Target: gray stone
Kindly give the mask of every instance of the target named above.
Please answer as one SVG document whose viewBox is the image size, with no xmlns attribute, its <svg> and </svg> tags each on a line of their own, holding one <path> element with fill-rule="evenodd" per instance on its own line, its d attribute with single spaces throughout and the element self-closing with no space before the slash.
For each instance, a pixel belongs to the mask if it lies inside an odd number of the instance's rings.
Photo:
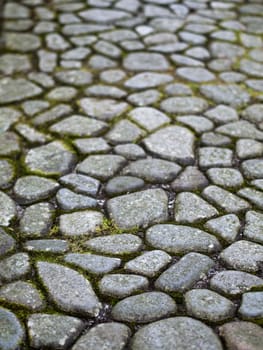
<svg viewBox="0 0 263 350">
<path fill-rule="evenodd" d="M 72 112 L 72 108 L 68 105 L 64 104 L 59 104 L 45 112 L 42 113 L 36 116 L 33 120 L 33 124 L 37 126 L 40 126 L 54 122 L 71 113 Z"/>
<path fill-rule="evenodd" d="M 221 186 L 225 188 L 236 188 L 242 186 L 244 181 L 242 174 L 236 169 L 228 168 L 212 168 L 207 171 L 207 175 L 211 182 L 216 185 Z"/>
<path fill-rule="evenodd" d="M 46 96 L 47 99 L 55 101 L 59 101 L 66 102 L 71 100 L 76 97 L 77 93 L 77 89 L 73 87 L 61 86 L 57 87 L 56 87 L 49 92 Z"/>
<path fill-rule="evenodd" d="M 70 46 L 70 45 L 60 34 L 56 33 L 49 33 L 45 38 L 46 43 L 47 47 L 53 51 L 63 51 L 69 48 Z"/>
<path fill-rule="evenodd" d="M 242 162 L 241 167 L 242 170 L 245 177 L 249 179 L 253 179 L 262 178 L 263 176 L 263 160 L 259 158 L 257 159 L 253 159 Z"/>
<path fill-rule="evenodd" d="M 234 303 L 218 294 L 214 292 L 207 289 L 194 289 L 185 293 L 185 302 L 188 315 L 195 317 L 204 321 L 215 323 L 219 323 L 230 319 L 234 317 L 236 308 Z"/>
<path fill-rule="evenodd" d="M 94 20 L 99 23 L 111 23 L 121 19 L 128 18 L 131 16 L 128 12 L 119 10 L 109 9 L 104 9 L 102 10 L 94 8 L 88 10 L 82 11 L 79 13 L 80 17 L 84 19 L 85 21 L 89 21 L 93 22 Z"/>
<path fill-rule="evenodd" d="M 64 349 L 68 348 L 80 334 L 84 327 L 84 323 L 80 319 L 70 316 L 58 315 L 42 314 L 38 314 L 34 314 L 29 317 L 27 323 L 28 330 L 30 342 L 30 346 L 34 348 L 39 348 L 48 347 L 54 349 Z"/>
<path fill-rule="evenodd" d="M 242 72 L 249 75 L 250 76 L 258 78 L 262 78 L 263 76 L 263 72 L 262 74 L 263 68 L 263 64 L 256 62 L 252 60 L 244 59 L 243 58 L 240 62 L 240 68 L 239 68 L 241 71 Z"/>
<path fill-rule="evenodd" d="M 213 122 L 212 122 L 206 118 L 201 116 L 188 115 L 186 116 L 176 117 L 176 120 L 181 123 L 189 127 L 194 130 L 195 133 L 200 134 L 201 134 L 207 131 L 212 130 L 214 126 Z"/>
<path fill-rule="evenodd" d="M 160 292 L 149 292 L 126 298 L 115 305 L 112 310 L 112 317 L 119 321 L 127 322 L 146 323 L 158 320 L 158 319 L 169 316 L 175 313 L 177 309 L 176 304 L 172 298 L 164 293 Z"/>
<path fill-rule="evenodd" d="M 0 156 L 8 157 L 9 156 L 13 157 L 17 155 L 21 152 L 21 148 L 20 141 L 18 137 L 15 133 L 11 132 L 5 132 L 0 134 Z"/>
<path fill-rule="evenodd" d="M 102 349 L 113 350 L 124 350 L 130 336 L 131 332 L 129 328 L 125 325 L 120 323 L 114 322 L 107 323 L 102 323 L 97 325 L 92 328 L 84 335 L 80 338 L 72 348 L 72 350 L 83 350 L 87 349 L 92 350 Z"/>
<path fill-rule="evenodd" d="M 228 146 L 230 145 L 232 141 L 229 137 L 213 132 L 206 132 L 208 133 L 203 133 L 201 137 L 201 145 L 206 146 L 216 147 L 219 146 Z"/>
<path fill-rule="evenodd" d="M 214 261 L 208 257 L 204 255 L 197 253 L 188 253 L 176 263 L 163 272 L 160 276 L 155 283 L 155 287 L 162 290 L 170 292 L 179 292 L 181 293 L 192 288 L 193 285 L 199 280 L 205 278 L 208 272 L 214 265 Z"/>
<path fill-rule="evenodd" d="M 238 45 L 230 43 L 218 41 L 215 41 L 211 43 L 210 47 L 210 51 L 212 56 L 218 58 L 227 58 L 232 59 L 232 60 L 244 55 L 245 51 L 246 50 L 242 47 Z"/>
<path fill-rule="evenodd" d="M 254 273 L 260 270 L 260 265 L 263 261 L 263 249 L 262 245 L 248 241 L 241 240 L 234 243 L 225 249 L 221 252 L 220 257 L 226 265 L 237 270 L 241 270 Z"/>
<path fill-rule="evenodd" d="M 68 251 L 69 247 L 68 242 L 64 240 L 54 239 L 40 239 L 38 240 L 28 240 L 24 245 L 24 249 L 29 252 L 45 253 L 58 254 L 64 253 Z"/>
<path fill-rule="evenodd" d="M 132 234 L 127 234 L 119 234 L 106 236 L 102 237 L 98 237 L 88 240 L 85 245 L 89 249 L 96 252 L 105 254 L 121 256 L 122 255 L 132 254 L 136 253 L 142 249 L 142 240 L 138 237 Z"/>
<path fill-rule="evenodd" d="M 98 286 L 101 294 L 115 298 L 121 299 L 141 291 L 147 289 L 149 284 L 147 278 L 140 276 L 129 274 L 111 274 L 109 275 L 105 275 L 99 282 Z"/>
<path fill-rule="evenodd" d="M 100 79 L 105 82 L 111 84 L 117 83 L 121 81 L 125 78 L 126 78 L 126 74 L 123 70 L 119 69 L 109 69 L 111 70 L 102 71 L 100 74 Z"/>
<path fill-rule="evenodd" d="M 172 81 L 173 79 L 171 75 L 166 74 L 162 73 L 148 72 L 144 72 L 135 75 L 126 81 L 124 85 L 126 87 L 134 89 L 145 89 L 159 86 L 167 83 Z"/>
<path fill-rule="evenodd" d="M 103 40 L 100 40 L 96 42 L 93 47 L 95 51 L 99 52 L 100 54 L 114 58 L 116 58 L 120 57 L 122 52 L 121 51 L 117 46 L 113 44 Z"/>
<path fill-rule="evenodd" d="M 239 119 L 236 110 L 228 106 L 224 105 L 220 104 L 222 105 L 219 105 L 214 108 L 210 109 L 203 114 L 216 123 L 221 124 L 223 124 L 236 121 Z"/>
<path fill-rule="evenodd" d="M 185 84 L 179 83 L 173 83 L 165 86 L 165 91 L 167 95 L 176 96 L 192 95 L 192 91 L 190 87 Z"/>
<path fill-rule="evenodd" d="M 238 312 L 242 319 L 250 321 L 259 321 L 261 322 L 263 318 L 263 292 L 249 292 L 243 294 L 242 297 L 241 305 L 238 311 Z"/>
<path fill-rule="evenodd" d="M 105 137 L 110 143 L 115 144 L 130 142 L 136 142 L 145 135 L 145 131 L 143 130 L 135 124 L 131 122 L 127 119 L 123 119 L 114 124 L 113 126 L 109 132 L 105 135 Z"/>
<path fill-rule="evenodd" d="M 138 52 L 140 53 L 131 53 L 129 54 L 124 58 L 123 65 L 125 69 L 133 71 L 161 71 L 166 70 L 169 68 L 169 64 L 165 57 L 162 54 L 156 53 Z"/>
<path fill-rule="evenodd" d="M 14 109 L 5 107 L 0 107 L 0 131 L 1 133 L 9 130 L 9 129 L 14 123 L 18 121 L 21 115 L 22 114 L 18 111 Z"/>
<path fill-rule="evenodd" d="M 80 274 L 74 270 L 58 264 L 50 263 L 41 261 L 37 263 L 37 268 L 39 276 L 50 298 L 62 311 L 74 313 L 75 314 L 86 315 L 94 317 L 98 315 L 101 308 L 101 305 L 91 286 L 90 282 Z"/>
<path fill-rule="evenodd" d="M 114 98 L 119 99 L 123 98 L 127 95 L 126 91 L 123 90 L 117 87 L 101 84 L 96 84 L 98 85 L 93 85 L 85 89 L 85 91 L 84 91 L 87 96 L 106 97 Z"/>
<path fill-rule="evenodd" d="M 151 189 L 131 194 L 121 196 L 110 199 L 107 203 L 107 209 L 110 216 L 113 220 L 120 228 L 127 229 L 137 227 L 146 227 L 153 223 L 157 223 L 162 221 L 166 221 L 168 217 L 168 198 L 165 192 L 161 189 Z"/>
<path fill-rule="evenodd" d="M 12 252 L 14 250 L 16 243 L 16 242 L 12 236 L 8 235 L 5 231 L 0 228 L 0 255 L 3 256 L 8 253 Z"/>
<path fill-rule="evenodd" d="M 26 55 L 16 54 L 2 54 L 0 58 L 0 71 L 5 74 L 8 75 L 19 72 L 25 72 L 30 70 L 31 69 L 31 65 L 30 61 Z"/>
<path fill-rule="evenodd" d="M 129 160 L 135 160 L 141 158 L 145 158 L 146 156 L 146 154 L 142 147 L 138 146 L 137 144 L 129 143 L 128 144 L 118 145 L 114 147 L 114 152 L 119 155 L 124 157 Z"/>
<path fill-rule="evenodd" d="M 263 227 L 263 214 L 255 211 L 248 211 L 246 214 L 245 218 L 244 237 L 248 239 L 259 243 L 263 243 L 262 231 Z"/>
<path fill-rule="evenodd" d="M 250 96 L 246 90 L 238 85 L 233 84 L 229 84 L 227 85 L 202 85 L 200 88 L 200 92 L 206 97 L 212 100 L 216 103 L 222 104 L 223 103 L 231 106 L 237 108 L 242 107 L 242 106 L 247 104 L 250 100 Z"/>
<path fill-rule="evenodd" d="M 205 68 L 197 67 L 184 67 L 182 68 L 178 68 L 176 71 L 176 73 L 179 77 L 191 82 L 198 83 L 207 82 L 215 79 L 215 75 L 206 69 Z"/>
<path fill-rule="evenodd" d="M 12 51 L 23 52 L 21 53 L 28 52 L 32 52 L 36 50 L 40 47 L 41 43 L 40 38 L 37 36 L 33 34 L 27 33 L 14 33 L 10 32 L 5 35 L 6 48 Z"/>
<path fill-rule="evenodd" d="M 38 131 L 34 128 L 24 123 L 18 123 L 17 125 L 16 123 L 15 129 L 19 135 L 21 135 L 28 143 L 33 144 L 43 144 L 49 141 L 50 141 L 51 137 L 50 136 Z"/>
<path fill-rule="evenodd" d="M 124 168 L 122 172 L 126 175 L 137 176 L 142 178 L 146 181 L 152 183 L 164 183 L 172 181 L 174 179 L 181 169 L 181 167 L 174 163 L 165 160 L 150 158 L 138 160 L 129 164 L 128 166 Z"/>
<path fill-rule="evenodd" d="M 117 64 L 115 60 L 111 59 L 101 55 L 92 55 L 88 63 L 89 66 L 94 69 L 100 71 L 104 69 L 113 68 L 117 67 Z"/>
<path fill-rule="evenodd" d="M 236 151 L 238 158 L 243 159 L 250 158 L 259 157 L 263 156 L 263 146 L 262 142 L 250 139 L 241 139 L 237 141 L 236 146 Z"/>
<path fill-rule="evenodd" d="M 90 236 L 94 235 L 103 221 L 103 216 L 100 212 L 91 210 L 85 210 L 83 211 L 77 211 L 73 213 L 61 215 L 59 219 L 59 225 L 60 231 L 63 235 L 68 236 L 75 236 L 86 235 Z"/>
<path fill-rule="evenodd" d="M 115 117 L 117 117 L 124 113 L 127 109 L 129 105 L 125 102 L 119 102 L 115 100 L 111 99 L 104 99 L 88 98 L 84 98 L 80 100 L 80 106 L 87 115 L 106 121 L 111 120 Z"/>
<path fill-rule="evenodd" d="M 217 186 L 207 186 L 203 191 L 202 194 L 206 199 L 219 207 L 228 213 L 237 213 L 242 212 L 250 208 L 250 204 L 246 201 L 237 196 L 232 193 L 221 188 Z"/>
<path fill-rule="evenodd" d="M 145 183 L 142 179 L 136 177 L 130 176 L 117 176 L 110 180 L 107 184 L 105 188 L 106 193 L 110 196 L 113 196 L 127 193 L 132 192 L 134 192 L 143 188 Z"/>
<path fill-rule="evenodd" d="M 254 350 L 261 350 L 262 346 L 263 331 L 261 327 L 257 325 L 250 322 L 232 322 L 222 325 L 219 330 L 222 338 L 223 338 L 229 350 L 239 349 Z"/>
<path fill-rule="evenodd" d="M 166 253 L 161 250 L 153 250 L 144 253 L 134 259 L 127 262 L 124 267 L 125 270 L 131 272 L 146 276 L 147 277 L 154 277 L 161 270 L 170 262 L 172 258 Z"/>
<path fill-rule="evenodd" d="M 172 161 L 178 161 L 179 163 L 186 164 L 193 163 L 194 159 L 194 135 L 187 129 L 183 127 L 179 126 L 169 126 L 157 131 L 152 134 L 143 141 L 145 146 L 149 151 L 158 156 Z"/>
<path fill-rule="evenodd" d="M 193 348 L 205 350 L 222 350 L 223 348 L 219 339 L 212 329 L 207 326 L 203 323 L 190 317 L 175 317 L 158 321 L 139 329 L 135 334 L 132 341 L 132 350 L 153 350 L 151 349 L 160 350 L 171 350 L 175 349 L 182 350 Z"/>
<path fill-rule="evenodd" d="M 240 196 L 246 199 L 252 203 L 256 208 L 263 209 L 263 192 L 255 189 L 253 188 L 246 187 L 241 189 L 236 193 Z"/>
<path fill-rule="evenodd" d="M 76 155 L 63 142 L 59 141 L 54 141 L 50 143 L 39 147 L 37 147 L 32 149 L 27 152 L 25 159 L 25 164 L 29 171 L 34 173 L 51 176 L 60 176 L 70 172 L 71 168 L 75 165 L 76 159 Z"/>
<path fill-rule="evenodd" d="M 31 268 L 28 254 L 24 253 L 17 253 L 5 259 L 0 261 L 0 283 L 6 282 L 10 282 L 24 277 L 30 272 Z"/>
<path fill-rule="evenodd" d="M 74 48 L 67 51 L 62 54 L 61 58 L 65 60 L 74 60 L 78 61 L 79 60 L 83 60 L 87 58 L 88 55 L 89 57 L 90 51 L 91 53 L 90 49 L 83 47 L 76 47 L 78 48 Z M 90 73 L 89 76 L 85 74 L 85 72 L 84 71 L 83 78 L 84 80 L 85 78 L 89 79 L 89 83 L 90 81 Z M 73 84 L 74 86 L 74 81 Z"/>
<path fill-rule="evenodd" d="M 173 254 L 182 254 L 187 253 L 192 251 L 204 253 L 210 253 L 218 251 L 221 247 L 219 242 L 214 236 L 207 233 L 199 229 L 181 225 L 165 224 L 160 225 L 155 225 L 148 229 L 146 233 L 146 239 L 147 243 L 156 248 L 161 249 Z"/>
<path fill-rule="evenodd" d="M 68 71 L 63 71 L 55 73 L 55 78 L 60 82 L 71 85 L 76 86 L 84 86 L 90 84 L 92 81 L 92 75 L 91 73 L 84 70 L 66 70 Z"/>
<path fill-rule="evenodd" d="M 161 104 L 161 108 L 168 113 L 179 114 L 196 114 L 204 112 L 208 107 L 208 105 L 207 101 L 201 98 L 197 97 L 171 97 L 169 98 L 164 100 Z"/>
<path fill-rule="evenodd" d="M 241 225 L 238 217 L 234 214 L 227 214 L 229 215 L 225 215 L 218 218 L 212 219 L 206 222 L 204 226 L 205 228 L 206 229 L 210 231 L 217 236 L 222 239 L 229 243 L 230 243 L 234 242 L 238 234 L 241 227 Z"/>
<path fill-rule="evenodd" d="M 14 194 L 18 202 L 24 204 L 30 204 L 50 197 L 54 195 L 57 191 L 60 185 L 55 181 L 51 179 L 47 179 L 43 177 L 37 176 L 23 176 L 18 179 L 15 184 L 14 189 Z"/>
<path fill-rule="evenodd" d="M 80 194 L 77 194 L 65 188 L 62 188 L 57 192 L 56 197 L 57 202 L 60 208 L 65 211 L 69 211 L 82 209 L 93 208 L 97 206 L 97 201 L 94 199 L 88 196 Z"/>
<path fill-rule="evenodd" d="M 0 301 L 8 303 L 14 306 L 19 306 L 24 308 L 30 311 L 41 311 L 45 306 L 45 302 L 43 299 L 43 297 L 33 284 L 26 282 L 20 281 L 7 284 L 0 288 Z"/>
<path fill-rule="evenodd" d="M 185 223 L 192 224 L 218 215 L 218 211 L 211 205 L 197 195 L 193 193 L 187 192 L 182 192 L 176 196 L 175 202 L 174 213 L 174 218 L 176 222 L 181 223 Z"/>
<path fill-rule="evenodd" d="M 107 180 L 112 177 L 125 165 L 126 161 L 124 157 L 108 154 L 110 155 L 92 155 L 86 158 L 85 160 L 78 164 L 77 168 L 77 172 L 97 178 L 103 181 Z"/>
<path fill-rule="evenodd" d="M 108 273 L 119 267 L 121 263 L 121 259 L 102 256 L 89 253 L 80 254 L 78 253 L 70 253 L 65 256 L 64 260 L 68 263 L 81 268 L 89 273 L 97 275 L 100 275 Z"/>
<path fill-rule="evenodd" d="M 73 140 L 73 145 L 77 148 L 79 153 L 83 154 L 106 153 L 111 150 L 111 148 L 104 138 L 100 137 L 92 137 L 88 138 L 82 138 Z"/>
<path fill-rule="evenodd" d="M 8 195 L 1 191 L 0 192 L 0 225 L 3 226 L 9 226 L 10 224 L 15 218 L 17 214 L 16 204 L 15 203 Z"/>
<path fill-rule="evenodd" d="M 79 115 L 73 115 L 55 124 L 50 127 L 50 131 L 58 134 L 63 137 L 64 136 L 75 137 L 73 136 L 81 137 L 96 136 L 104 132 L 107 128 L 107 124 L 101 121 Z"/>
<path fill-rule="evenodd" d="M 15 175 L 15 169 L 13 164 L 11 161 L 3 159 L 1 159 L 0 162 L 0 189 L 5 189 L 11 186 L 12 182 L 14 181 Z"/>
<path fill-rule="evenodd" d="M 187 56 L 178 54 L 175 54 L 171 56 L 172 61 L 177 65 L 180 66 L 180 65 L 182 66 L 199 67 L 204 67 L 204 63 L 202 61 L 192 58 L 191 58 Z"/>
<path fill-rule="evenodd" d="M 100 184 L 100 182 L 96 179 L 83 175 L 79 174 L 71 173 L 60 178 L 59 181 L 65 186 L 67 186 L 75 192 L 93 196 L 96 196 L 99 190 Z"/>
<path fill-rule="evenodd" d="M 154 108 L 150 107 L 140 107 L 132 110 L 128 115 L 132 118 L 131 119 L 150 132 L 170 122 L 170 120 L 165 114 Z"/>
<path fill-rule="evenodd" d="M 23 328 L 20 322 L 13 312 L 1 307 L 0 310 L 0 323 L 1 327 L 0 342 L 0 347 L 4 350 L 14 350 L 19 348 L 25 337 L 25 333 Z"/>
<path fill-rule="evenodd" d="M 233 156 L 233 151 L 225 148 L 213 147 L 201 147 L 203 148 L 199 148 L 199 165 L 201 168 L 218 167 L 228 167 L 232 166 Z"/>
<path fill-rule="evenodd" d="M 262 288 L 263 284 L 263 279 L 251 274 L 240 271 L 229 270 L 225 271 L 222 271 L 215 274 L 210 281 L 210 288 L 222 294 L 230 296 L 236 296 L 255 288 Z"/>
<path fill-rule="evenodd" d="M 263 132 L 259 131 L 255 126 L 255 125 L 247 121 L 243 120 L 235 122 L 226 124 L 226 125 L 221 126 L 216 129 L 216 132 L 218 132 L 231 137 L 240 138 L 244 138 L 257 139 L 262 141 L 263 139 Z"/>
<path fill-rule="evenodd" d="M 207 186 L 208 185 L 208 181 L 204 174 L 200 172 L 198 168 L 193 166 L 189 166 L 184 169 L 176 179 L 172 182 L 172 186 L 173 190 L 177 192 L 184 191 L 190 191 L 201 190 Z"/>
<path fill-rule="evenodd" d="M 161 93 L 157 90 L 153 89 L 149 89 L 141 92 L 130 94 L 127 99 L 129 102 L 137 106 L 145 107 L 146 106 L 151 105 L 157 102 L 161 97 Z"/>
<path fill-rule="evenodd" d="M 257 103 L 259 104 L 253 104 L 247 107 L 242 113 L 242 117 L 252 122 L 253 123 L 259 123 L 263 121 L 262 113 L 263 111 L 263 104 Z"/>
</svg>

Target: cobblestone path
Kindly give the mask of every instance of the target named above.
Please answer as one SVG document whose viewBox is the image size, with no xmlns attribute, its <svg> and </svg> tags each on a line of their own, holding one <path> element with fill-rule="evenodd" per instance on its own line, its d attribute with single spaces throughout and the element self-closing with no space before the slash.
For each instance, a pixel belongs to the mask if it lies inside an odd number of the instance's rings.
<svg viewBox="0 0 263 350">
<path fill-rule="evenodd" d="M 3 12 L 3 33 L 4 45 L 0 55 L 0 349 L 149 350 L 262 350 L 263 336 L 263 244 L 263 0 L 22 0 L 6 2 Z"/>
</svg>

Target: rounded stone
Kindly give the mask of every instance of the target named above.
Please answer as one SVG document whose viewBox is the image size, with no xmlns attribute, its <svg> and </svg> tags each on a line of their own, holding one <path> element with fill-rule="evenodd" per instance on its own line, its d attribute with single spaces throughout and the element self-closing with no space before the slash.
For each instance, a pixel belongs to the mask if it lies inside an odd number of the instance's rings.
<svg viewBox="0 0 263 350">
<path fill-rule="evenodd" d="M 175 348 L 179 350 L 199 349 L 206 350 L 222 350 L 223 348 L 219 339 L 213 330 L 200 321 L 187 317 L 175 317 L 155 322 L 142 328 L 136 332 L 133 338 L 131 349 L 134 350 L 142 350 L 140 349 L 149 350 L 174 350 Z"/>
<path fill-rule="evenodd" d="M 105 295 L 116 298 L 123 298 L 140 291 L 148 288 L 148 282 L 147 278 L 140 276 L 129 274 L 110 274 L 112 275 L 107 275 L 102 278 L 99 283 L 99 289 L 102 294 Z"/>
<path fill-rule="evenodd" d="M 144 185 L 145 184 L 143 180 L 139 178 L 131 176 L 117 176 L 110 180 L 107 184 L 105 188 L 106 193 L 110 196 L 118 195 L 136 191 L 142 189 Z"/>
<path fill-rule="evenodd" d="M 56 181 L 42 177 L 36 176 L 25 176 L 20 178 L 19 178 L 15 184 L 14 189 L 14 193 L 17 201 L 22 204 L 30 204 L 50 197 L 56 193 L 59 187 L 59 185 Z"/>
<path fill-rule="evenodd" d="M 14 220 L 17 214 L 17 211 L 15 202 L 5 193 L 1 191 L 0 192 L 0 225 L 3 226 L 9 226 L 12 220 Z"/>
<path fill-rule="evenodd" d="M 131 53 L 126 56 L 123 63 L 125 69 L 133 71 L 147 71 L 145 70 L 154 71 L 158 71 L 167 70 L 169 67 L 168 61 L 166 59 L 162 54 L 156 53 L 139 52 L 137 53 Z"/>
<path fill-rule="evenodd" d="M 112 317 L 117 320 L 125 322 L 147 323 L 150 322 L 155 321 L 161 318 L 169 316 L 176 312 L 176 304 L 172 298 L 166 294 L 161 292 L 148 292 L 126 298 L 120 301 L 113 307 L 112 312 Z"/>
<path fill-rule="evenodd" d="M 242 319 L 262 323 L 263 319 L 263 291 L 258 291 L 260 292 L 251 292 L 245 293 L 242 295 L 242 299 L 240 308 L 239 308 L 238 312 Z"/>
<path fill-rule="evenodd" d="M 88 350 L 86 349 L 93 350 L 103 349 L 112 350 L 125 350 L 125 347 L 131 334 L 130 329 L 125 325 L 120 323 L 114 322 L 107 323 L 102 323 L 97 325 L 92 328 L 84 335 L 80 338 L 72 348 L 72 350 Z"/>
<path fill-rule="evenodd" d="M 0 348 L 4 350 L 15 350 L 19 348 L 24 339 L 25 335 L 25 333 L 19 321 L 15 315 L 10 311 L 4 308 L 0 307 L 0 327 L 1 331 L 0 336 Z"/>
<path fill-rule="evenodd" d="M 185 293 L 185 302 L 187 310 L 188 315 L 201 319 L 201 320 L 216 323 L 222 322 L 232 318 L 235 314 L 235 305 L 231 301 L 212 291 L 205 289 L 194 289 Z"/>
</svg>

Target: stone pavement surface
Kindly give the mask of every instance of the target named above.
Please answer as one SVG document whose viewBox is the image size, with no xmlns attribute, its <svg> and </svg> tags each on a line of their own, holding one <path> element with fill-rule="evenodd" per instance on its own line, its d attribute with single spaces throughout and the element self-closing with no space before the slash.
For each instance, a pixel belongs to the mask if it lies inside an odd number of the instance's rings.
<svg viewBox="0 0 263 350">
<path fill-rule="evenodd" d="M 145 350 L 263 350 L 263 238 L 263 4 L 261 0 L 12 0 L 5 3 L 2 20 L 4 45 L 0 55 L 0 349 Z"/>
</svg>

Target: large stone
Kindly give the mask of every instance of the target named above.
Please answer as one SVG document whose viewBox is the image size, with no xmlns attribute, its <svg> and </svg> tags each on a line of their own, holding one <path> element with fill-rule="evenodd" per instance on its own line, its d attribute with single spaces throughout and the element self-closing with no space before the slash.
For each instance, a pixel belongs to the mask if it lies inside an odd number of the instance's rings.
<svg viewBox="0 0 263 350">
<path fill-rule="evenodd" d="M 61 215 L 59 219 L 59 224 L 60 230 L 63 235 L 69 236 L 90 235 L 88 236 L 94 235 L 103 221 L 103 214 L 97 211 L 89 210 L 79 211 L 73 213 Z"/>
<path fill-rule="evenodd" d="M 217 239 L 213 236 L 199 229 L 191 227 L 181 225 L 163 224 L 155 225 L 148 229 L 146 233 L 146 239 L 147 243 L 156 248 L 164 250 L 169 253 L 176 254 L 180 254 L 187 253 L 192 251 L 196 252 L 211 253 L 220 250 L 221 246 Z"/>
<path fill-rule="evenodd" d="M 156 223 L 167 220 L 168 216 L 168 198 L 165 192 L 161 189 L 150 189 L 147 190 L 131 194 L 121 196 L 110 199 L 107 203 L 107 209 L 110 216 L 113 220 L 120 228 L 129 229 L 136 227 L 146 227 L 151 224 Z"/>
<path fill-rule="evenodd" d="M 207 109 L 208 107 L 208 102 L 205 100 L 201 98 L 197 97 L 170 97 L 162 102 L 161 104 L 161 108 L 168 113 L 176 114 L 180 115 L 181 114 L 196 114 L 201 113 Z"/>
<path fill-rule="evenodd" d="M 262 322 L 263 320 L 263 291 L 258 291 L 260 292 L 251 292 L 245 293 L 242 295 L 242 299 L 240 308 L 239 308 L 238 312 L 242 319 Z"/>
<path fill-rule="evenodd" d="M 176 312 L 176 304 L 172 298 L 164 293 L 160 292 L 149 292 L 126 298 L 123 300 L 118 302 L 113 308 L 112 313 L 112 317 L 118 321 L 127 322 L 146 323 L 154 321 L 164 317 L 170 316 Z"/>
<path fill-rule="evenodd" d="M 145 138 L 143 142 L 145 146 L 149 151 L 158 156 L 172 161 L 177 161 L 183 164 L 189 164 L 193 163 L 195 158 L 194 151 L 194 144 L 195 138 L 193 133 L 186 128 L 179 126 L 169 126 L 157 131 L 149 136 L 150 137 Z"/>
<path fill-rule="evenodd" d="M 255 211 L 248 211 L 246 214 L 245 218 L 244 237 L 248 239 L 262 244 L 263 242 L 262 232 L 263 230 L 263 214 Z"/>
<path fill-rule="evenodd" d="M 64 349 L 68 348 L 78 336 L 81 332 L 84 327 L 84 323 L 80 319 L 73 317 L 61 315 L 39 314 L 34 314 L 29 317 L 27 324 L 28 328 L 30 342 L 30 346 L 34 348 L 39 348 L 48 347 L 54 349 Z"/>
<path fill-rule="evenodd" d="M 239 232 L 239 230 L 241 226 L 238 216 L 234 214 L 229 214 L 213 219 L 212 219 L 206 222 L 204 226 L 205 228 L 206 229 L 210 231 L 217 236 L 229 243 L 234 242 Z"/>
<path fill-rule="evenodd" d="M 162 54 L 156 53 L 138 52 L 140 53 L 131 53 L 126 56 L 123 63 L 125 69 L 133 71 L 148 71 L 146 70 L 152 71 L 158 71 L 167 70 L 169 67 L 168 61 L 166 59 Z"/>
<path fill-rule="evenodd" d="M 25 164 L 29 171 L 38 174 L 49 176 L 60 176 L 70 172 L 71 168 L 75 165 L 76 160 L 76 156 L 63 142 L 59 141 L 54 141 L 49 144 L 34 148 L 30 150 L 27 154 L 25 158 Z"/>
<path fill-rule="evenodd" d="M 45 262 L 42 261 L 37 263 L 37 268 L 39 276 L 50 298 L 57 306 L 61 310 L 69 313 L 92 316 L 97 316 L 101 308 L 101 305 L 89 281 L 76 271 L 67 267 L 57 264 Z"/>
<path fill-rule="evenodd" d="M 133 76 L 125 82 L 124 86 L 134 89 L 143 89 L 155 87 L 169 82 L 172 81 L 172 76 L 167 74 L 162 73 L 148 72 L 144 72 Z"/>
<path fill-rule="evenodd" d="M 20 101 L 29 98 L 37 96 L 41 94 L 42 93 L 42 89 L 33 83 L 21 78 L 19 79 L 4 78 L 0 80 L 0 105 L 2 104 L 6 104 Z"/>
<path fill-rule="evenodd" d="M 94 8 L 84 11 L 80 11 L 80 16 L 86 21 L 95 21 L 99 23 L 111 23 L 122 19 L 132 17 L 129 13 L 125 11 L 109 9 L 105 9 L 101 10 L 101 9 Z"/>
<path fill-rule="evenodd" d="M 79 210 L 83 209 L 94 208 L 97 206 L 97 201 L 93 198 L 85 195 L 79 194 L 77 194 L 74 192 L 65 188 L 62 188 L 57 192 L 56 199 L 59 206 L 62 210 L 67 211 Z"/>
<path fill-rule="evenodd" d="M 114 322 L 107 323 L 102 323 L 97 325 L 92 328 L 85 334 L 80 338 L 72 348 L 72 350 L 88 350 L 86 349 L 93 350 L 103 349 L 112 350 L 124 350 L 130 336 L 131 332 L 129 328 L 125 325 L 120 323 Z"/>
<path fill-rule="evenodd" d="M 15 315 L 10 311 L 6 309 L 1 307 L 0 310 L 0 327 L 1 331 L 0 336 L 0 346 L 2 350 L 15 350 L 20 348 L 21 344 L 24 340 L 25 334 L 24 330 L 20 322 Z"/>
<path fill-rule="evenodd" d="M 181 350 L 197 349 L 208 350 L 222 350 L 223 348 L 217 335 L 213 331 L 213 330 L 200 321 L 187 317 L 174 317 L 155 322 L 142 328 L 136 332 L 133 338 L 131 349 L 134 350 L 172 350 L 176 349 Z"/>
</svg>

